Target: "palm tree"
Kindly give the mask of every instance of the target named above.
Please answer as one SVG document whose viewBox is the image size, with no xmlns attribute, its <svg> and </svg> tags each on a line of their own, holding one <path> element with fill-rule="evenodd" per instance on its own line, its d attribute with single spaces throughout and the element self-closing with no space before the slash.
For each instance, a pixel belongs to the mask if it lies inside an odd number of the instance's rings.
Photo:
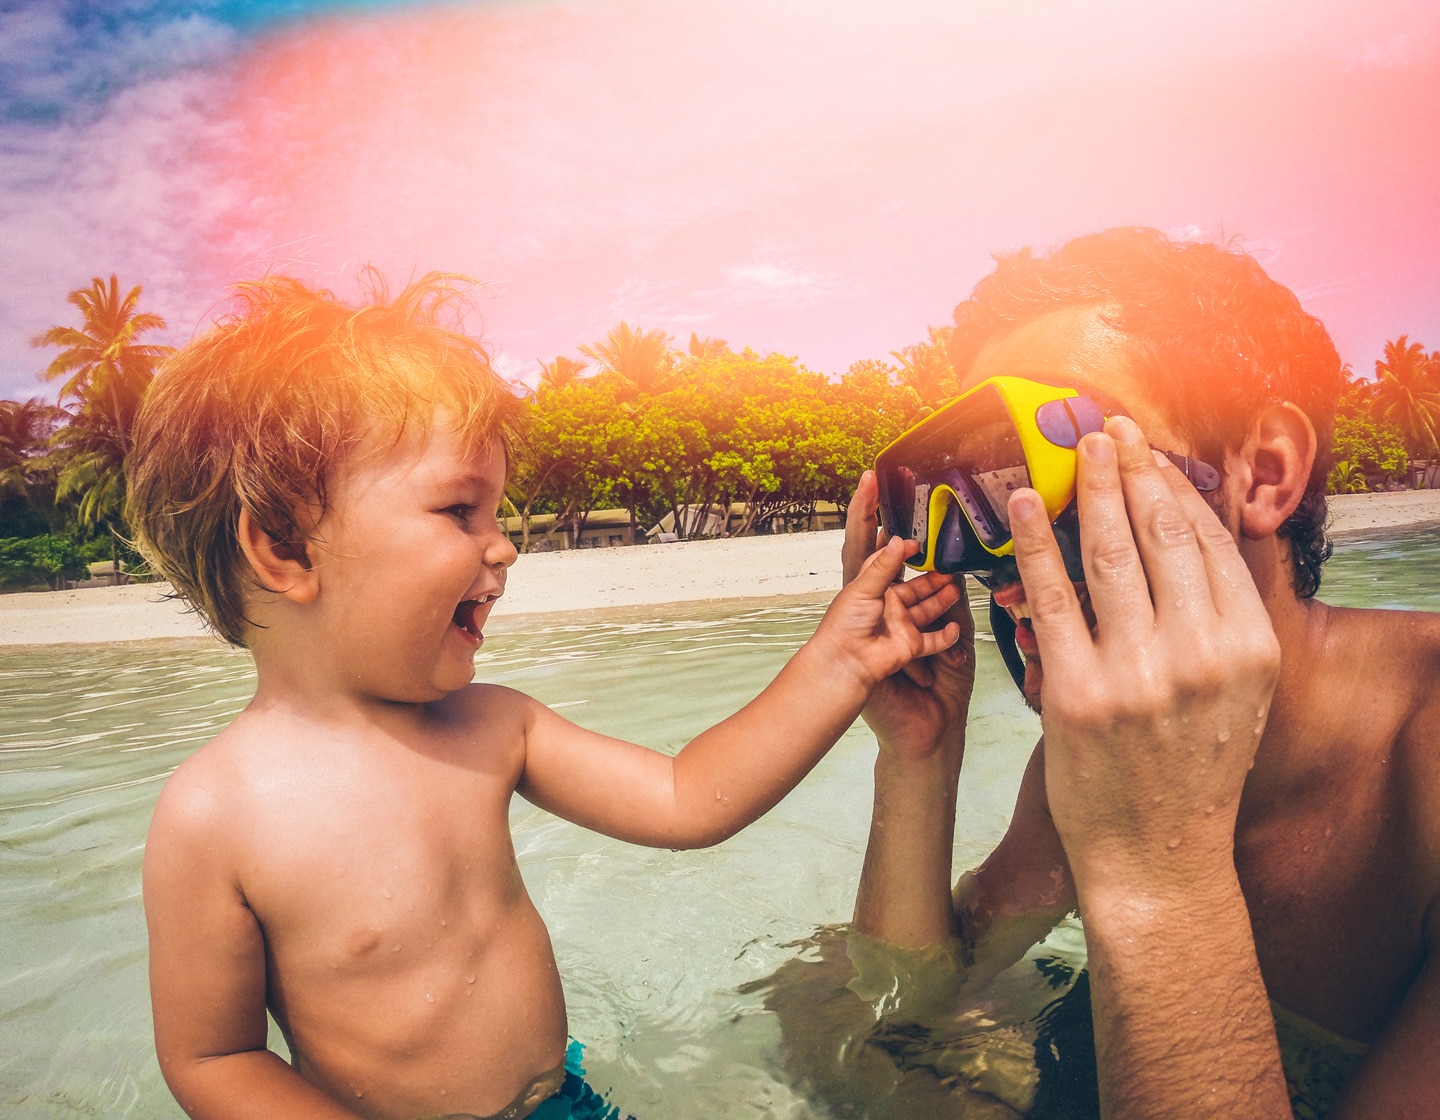
<svg viewBox="0 0 1440 1120">
<path fill-rule="evenodd" d="M 579 347 L 580 352 L 596 361 L 601 372 L 612 375 L 627 389 L 637 394 L 650 395 L 662 389 L 672 370 L 674 359 L 669 336 L 660 330 L 636 330 L 623 321 L 608 333 L 604 342 Z"/>
<path fill-rule="evenodd" d="M 1373 407 L 1380 417 L 1396 425 L 1404 436 L 1408 448 L 1415 457 L 1433 457 L 1440 452 L 1440 366 L 1421 344 L 1411 342 L 1405 334 L 1384 344 L 1384 357 L 1375 364 L 1378 379 L 1372 394 Z"/>
<path fill-rule="evenodd" d="M 586 369 L 587 363 L 577 361 L 560 354 L 551 363 L 539 362 L 542 371 L 537 389 L 556 389 L 577 381 L 582 370 Z"/>
<path fill-rule="evenodd" d="M 707 337 L 703 338 L 692 332 L 688 346 L 690 356 L 697 359 L 707 359 L 720 357 L 729 351 L 728 343 L 724 340 Z"/>
<path fill-rule="evenodd" d="M 54 534 L 59 530 L 60 517 L 56 505 L 56 475 L 45 454 L 51 439 L 66 413 L 61 409 L 36 398 L 24 402 L 0 400 L 0 493 L 9 492 L 21 495 L 30 507 L 45 521 L 49 533 Z"/>
<path fill-rule="evenodd" d="M 58 346 L 64 348 L 42 374 L 47 381 L 68 377 L 60 389 L 61 400 L 71 396 L 82 406 L 76 422 L 89 423 L 101 415 L 107 423 L 94 426 L 106 430 L 115 443 L 120 460 L 128 454 L 134 417 L 157 366 L 174 348 L 140 343 L 137 339 L 146 332 L 165 328 L 166 322 L 157 314 L 136 311 L 142 288 L 136 285 L 122 299 L 116 275 L 112 273 L 108 283 L 95 276 L 89 287 L 70 291 L 66 300 L 81 311 L 81 328 L 56 326 L 31 341 L 35 347 Z"/>
<path fill-rule="evenodd" d="M 130 449 L 134 419 L 159 363 L 173 351 L 172 347 L 140 343 L 140 335 L 167 326 L 158 314 L 136 311 L 142 288 L 136 285 L 122 298 L 116 274 L 107 283 L 96 276 L 88 287 L 71 291 L 66 300 L 81 311 L 82 327 L 55 327 L 31 341 L 34 346 L 59 346 L 63 349 L 42 374 L 46 380 L 67 377 L 60 391 L 61 400 L 71 396 L 79 404 L 69 424 L 55 433 L 46 462 L 56 470 L 57 497 L 79 496 L 79 522 L 90 531 L 103 524 L 110 530 L 112 560 L 119 579 L 119 525 L 125 497 L 125 461 Z"/>
<path fill-rule="evenodd" d="M 900 363 L 900 377 L 925 404 L 938 404 L 955 395 L 958 387 L 956 377 L 948 355 L 948 343 L 953 327 L 929 327 L 929 342 L 915 344 L 891 353 Z"/>
</svg>

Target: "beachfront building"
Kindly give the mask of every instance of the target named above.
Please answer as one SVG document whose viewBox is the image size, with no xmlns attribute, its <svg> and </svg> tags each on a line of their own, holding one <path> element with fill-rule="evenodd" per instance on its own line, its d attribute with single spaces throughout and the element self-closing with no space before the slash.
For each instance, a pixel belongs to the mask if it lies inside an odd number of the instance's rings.
<svg viewBox="0 0 1440 1120">
<path fill-rule="evenodd" d="M 557 526 L 555 514 L 535 514 L 530 517 L 529 552 L 541 552 L 589 548 L 605 548 L 647 543 L 667 543 L 678 539 L 673 511 L 632 540 L 629 511 L 625 509 L 601 509 L 590 512 L 579 530 L 567 520 Z M 701 539 L 737 534 L 744 522 L 746 503 L 736 502 L 730 505 L 727 516 L 724 505 L 682 507 L 680 512 L 686 539 Z M 752 529 L 753 534 L 787 533 L 836 529 L 843 528 L 843 514 L 835 502 L 816 502 L 813 511 L 802 510 L 776 515 Z M 507 534 L 518 549 L 524 536 L 520 517 L 508 517 L 503 520 Z"/>
</svg>

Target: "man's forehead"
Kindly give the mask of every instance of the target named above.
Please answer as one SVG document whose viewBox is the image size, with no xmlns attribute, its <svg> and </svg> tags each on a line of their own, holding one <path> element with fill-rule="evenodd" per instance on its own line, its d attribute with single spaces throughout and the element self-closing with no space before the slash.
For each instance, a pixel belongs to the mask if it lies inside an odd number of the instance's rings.
<svg viewBox="0 0 1440 1120">
<path fill-rule="evenodd" d="M 1114 311 L 1102 305 L 1061 308 L 1026 321 L 985 343 L 961 379 L 962 392 L 988 378 L 1001 375 L 1021 377 L 1044 383 L 1093 390 L 1103 403 L 1119 404 L 1143 425 L 1157 407 L 1136 371 L 1131 338 L 1113 325 Z"/>
</svg>

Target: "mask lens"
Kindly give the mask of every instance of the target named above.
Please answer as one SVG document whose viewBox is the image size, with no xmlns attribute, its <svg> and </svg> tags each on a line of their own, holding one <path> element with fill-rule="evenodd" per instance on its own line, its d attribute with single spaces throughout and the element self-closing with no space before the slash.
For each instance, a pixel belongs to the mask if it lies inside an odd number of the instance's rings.
<svg viewBox="0 0 1440 1120">
<path fill-rule="evenodd" d="M 915 471 L 908 466 L 895 463 L 880 462 L 877 466 L 881 519 L 885 529 L 890 535 L 908 539 L 926 539 L 926 514 L 916 517 L 917 477 Z M 928 485 L 924 491 L 928 496 Z"/>
<path fill-rule="evenodd" d="M 1011 491 L 1032 484 L 1019 436 L 997 389 L 986 385 L 945 410 L 937 423 L 925 424 L 902 443 L 890 448 L 877 463 L 881 494 L 882 516 L 890 533 L 924 541 L 928 534 L 928 504 L 932 485 L 944 485 L 952 489 L 976 536 L 989 548 L 999 548 L 1010 539 L 1007 505 Z"/>
<path fill-rule="evenodd" d="M 951 484 L 978 538 L 989 548 L 998 548 L 1011 538 L 1007 504 L 1012 491 L 1030 485 L 1030 476 L 1019 436 L 998 391 L 986 386 L 956 408 L 949 439 L 935 449 L 940 460 L 932 468 Z"/>
</svg>

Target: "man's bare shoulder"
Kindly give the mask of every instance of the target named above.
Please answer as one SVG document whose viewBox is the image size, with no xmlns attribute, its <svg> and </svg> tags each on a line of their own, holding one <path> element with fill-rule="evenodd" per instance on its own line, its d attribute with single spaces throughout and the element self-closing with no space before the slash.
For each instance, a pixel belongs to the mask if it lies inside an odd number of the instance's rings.
<svg viewBox="0 0 1440 1120">
<path fill-rule="evenodd" d="M 1440 613 L 1419 611 L 1349 610 L 1342 633 L 1348 635 L 1355 676 L 1376 693 L 1389 695 L 1396 711 L 1396 733 L 1384 757 L 1400 802 L 1397 807 L 1415 831 L 1412 850 L 1426 866 L 1417 868 L 1421 883 L 1428 884 L 1432 897 L 1440 898 Z"/>
<path fill-rule="evenodd" d="M 1440 618 L 1437 612 L 1330 607 L 1332 639 L 1339 643 L 1342 662 L 1348 660 L 1348 675 L 1371 686 L 1378 686 L 1395 697 L 1408 699 L 1407 710 L 1412 714 L 1419 714 L 1427 707 L 1440 708 Z"/>
</svg>

